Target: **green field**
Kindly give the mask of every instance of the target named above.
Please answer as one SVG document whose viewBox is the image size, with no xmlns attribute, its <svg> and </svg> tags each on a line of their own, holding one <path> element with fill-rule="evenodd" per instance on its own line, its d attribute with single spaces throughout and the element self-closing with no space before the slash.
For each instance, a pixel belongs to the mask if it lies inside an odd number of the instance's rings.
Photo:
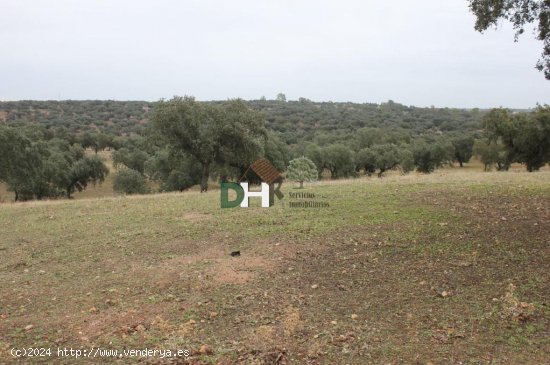
<svg viewBox="0 0 550 365">
<path fill-rule="evenodd" d="M 483 172 L 454 168 L 428 175 L 414 174 L 307 184 L 304 190 L 295 190 L 292 182 L 282 185 L 286 198 L 271 208 L 223 209 L 219 208 L 219 191 L 125 197 L 78 198 L 70 200 L 0 204 L 0 363 L 16 362 L 9 350 L 23 347 L 130 349 L 188 349 L 194 355 L 186 359 L 101 358 L 101 362 L 264 364 L 548 364 L 550 354 L 550 172 Z M 330 203 L 328 209 L 289 208 L 289 192 L 314 192 L 316 199 Z M 19 358 L 22 363 L 76 363 L 74 358 Z M 77 363 L 99 363 L 99 359 L 80 359 Z M 229 255 L 239 249 L 240 257 Z"/>
</svg>

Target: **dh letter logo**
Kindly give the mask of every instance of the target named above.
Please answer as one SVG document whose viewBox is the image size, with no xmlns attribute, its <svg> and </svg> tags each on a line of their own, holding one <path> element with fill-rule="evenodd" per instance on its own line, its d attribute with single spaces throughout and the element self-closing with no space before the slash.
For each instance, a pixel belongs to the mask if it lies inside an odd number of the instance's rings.
<svg viewBox="0 0 550 365">
<path fill-rule="evenodd" d="M 244 191 L 244 198 L 240 206 L 244 208 L 249 207 L 249 197 L 261 197 L 261 207 L 266 208 L 270 207 L 270 188 L 268 184 L 264 182 L 261 183 L 261 190 L 258 192 L 253 192 L 249 191 L 248 187 L 248 183 L 242 182 L 240 184 Z"/>
<path fill-rule="evenodd" d="M 221 183 L 221 189 L 220 187 L 221 195 L 221 208 L 233 208 L 239 206 L 244 199 L 245 195 L 244 190 L 239 184 L 231 182 Z M 236 199 L 232 201 L 229 201 L 229 189 L 234 190 L 237 195 Z"/>
<path fill-rule="evenodd" d="M 248 183 L 243 182 L 239 184 L 235 183 L 221 183 L 221 208 L 233 208 L 240 205 L 243 208 L 249 208 L 249 199 L 253 197 L 261 197 L 261 207 L 266 208 L 270 206 L 270 187 L 267 183 L 261 182 L 261 191 L 249 191 Z M 229 189 L 234 190 L 237 195 L 236 199 L 232 201 L 229 201 Z"/>
<path fill-rule="evenodd" d="M 275 195 L 279 199 L 283 199 L 284 195 L 280 190 L 283 179 L 275 167 L 273 167 L 269 161 L 265 159 L 261 159 L 254 162 L 246 171 L 241 178 L 240 183 L 230 182 L 222 182 L 220 191 L 221 195 L 221 208 L 233 208 L 239 206 L 245 208 L 249 207 L 249 200 L 252 196 L 261 198 L 261 207 L 267 208 L 273 205 Z M 256 183 L 261 182 L 261 191 L 249 191 L 249 182 L 252 181 Z M 235 191 L 236 195 L 236 200 L 229 201 L 229 190 Z M 246 179 L 248 182 L 241 182 Z"/>
</svg>

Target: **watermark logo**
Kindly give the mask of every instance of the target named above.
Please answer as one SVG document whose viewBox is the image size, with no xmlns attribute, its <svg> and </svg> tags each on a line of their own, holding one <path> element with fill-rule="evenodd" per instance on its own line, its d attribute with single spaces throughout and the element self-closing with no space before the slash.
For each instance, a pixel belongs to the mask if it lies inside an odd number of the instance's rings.
<svg viewBox="0 0 550 365">
<path fill-rule="evenodd" d="M 273 205 L 276 197 L 283 200 L 284 195 L 280 190 L 283 179 L 279 172 L 267 159 L 260 159 L 253 163 L 242 176 L 239 183 L 231 182 L 227 182 L 221 183 L 220 193 L 221 208 L 234 208 L 238 206 L 247 209 L 250 205 L 250 198 L 261 198 L 261 207 L 266 208 Z M 260 182 L 261 189 L 258 191 L 251 191 L 248 184 L 252 182 Z M 236 193 L 236 199 L 230 201 L 229 193 L 230 189 Z"/>
</svg>

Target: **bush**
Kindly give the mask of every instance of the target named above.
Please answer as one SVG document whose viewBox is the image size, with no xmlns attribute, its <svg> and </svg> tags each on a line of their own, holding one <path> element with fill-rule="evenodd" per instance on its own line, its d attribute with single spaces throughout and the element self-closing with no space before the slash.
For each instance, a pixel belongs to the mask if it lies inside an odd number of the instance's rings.
<svg viewBox="0 0 550 365">
<path fill-rule="evenodd" d="M 127 168 L 121 170 L 115 175 L 113 183 L 113 188 L 116 192 L 120 193 L 129 194 L 144 194 L 150 192 L 146 184 L 145 177 L 135 170 Z"/>
<path fill-rule="evenodd" d="M 305 157 L 302 157 L 291 160 L 289 165 L 287 174 L 287 178 L 291 180 L 298 181 L 300 184 L 300 188 L 303 188 L 303 181 L 313 181 L 317 180 L 317 168 L 313 162 L 309 158 Z"/>
</svg>

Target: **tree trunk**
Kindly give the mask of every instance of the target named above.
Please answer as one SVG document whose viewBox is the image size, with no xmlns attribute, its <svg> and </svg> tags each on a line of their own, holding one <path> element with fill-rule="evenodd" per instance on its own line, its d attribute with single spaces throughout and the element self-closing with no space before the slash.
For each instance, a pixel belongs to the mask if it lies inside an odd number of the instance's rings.
<svg viewBox="0 0 550 365">
<path fill-rule="evenodd" d="M 463 167 L 463 163 L 462 160 L 458 160 L 459 164 L 461 168 Z"/>
<path fill-rule="evenodd" d="M 201 185 L 201 193 L 203 192 L 207 192 L 208 187 L 209 171 L 209 164 L 203 164 L 202 169 L 202 173 L 201 182 L 200 187 Z"/>
<path fill-rule="evenodd" d="M 71 187 L 67 187 L 67 198 L 70 199 L 71 199 Z"/>
<path fill-rule="evenodd" d="M 379 173 L 378 174 L 378 178 L 381 178 L 383 173 L 387 170 L 383 169 L 380 169 Z"/>
<path fill-rule="evenodd" d="M 302 190 L 303 186 L 303 181 L 304 180 L 300 181 L 300 187 Z"/>
<path fill-rule="evenodd" d="M 14 189 L 15 197 L 15 201 L 16 203 L 19 199 L 19 196 L 17 191 L 18 190 Z"/>
</svg>

